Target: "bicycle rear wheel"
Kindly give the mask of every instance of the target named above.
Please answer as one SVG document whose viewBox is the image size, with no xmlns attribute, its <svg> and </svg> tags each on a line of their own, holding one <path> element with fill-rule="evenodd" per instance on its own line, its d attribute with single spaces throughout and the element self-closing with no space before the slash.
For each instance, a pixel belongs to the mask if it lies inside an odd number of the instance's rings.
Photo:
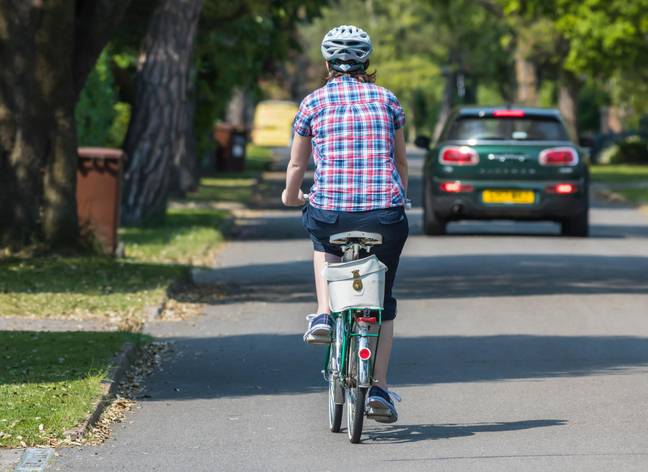
<svg viewBox="0 0 648 472">
<path fill-rule="evenodd" d="M 365 412 L 365 400 L 367 391 L 367 387 L 354 387 L 346 389 L 347 415 L 347 423 L 350 442 L 355 444 L 359 443 L 361 438 L 363 427 Z"/>
<path fill-rule="evenodd" d="M 339 378 L 333 374 L 333 369 L 332 367 L 335 360 L 332 354 L 329 361 L 329 379 L 328 377 L 329 385 L 329 425 L 331 432 L 335 433 L 340 432 L 343 413 L 343 404 L 336 404 L 336 393 L 338 393 L 338 399 L 340 396 L 339 389 L 341 389 Z"/>
</svg>

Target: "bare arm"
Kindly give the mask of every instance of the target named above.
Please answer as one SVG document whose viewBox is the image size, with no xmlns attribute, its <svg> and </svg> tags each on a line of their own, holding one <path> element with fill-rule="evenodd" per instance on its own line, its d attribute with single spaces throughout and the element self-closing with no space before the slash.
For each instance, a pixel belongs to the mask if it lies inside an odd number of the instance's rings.
<svg viewBox="0 0 648 472">
<path fill-rule="evenodd" d="M 408 185 L 408 166 L 406 152 L 406 148 L 403 128 L 395 130 L 395 158 L 397 169 L 401 178 L 405 190 L 407 193 Z"/>
<path fill-rule="evenodd" d="M 287 168 L 286 177 L 286 186 L 282 194 L 282 203 L 287 206 L 299 206 L 305 203 L 304 197 L 300 188 L 302 184 L 311 152 L 311 138 L 302 136 L 295 133 L 292 144 L 290 161 Z"/>
</svg>

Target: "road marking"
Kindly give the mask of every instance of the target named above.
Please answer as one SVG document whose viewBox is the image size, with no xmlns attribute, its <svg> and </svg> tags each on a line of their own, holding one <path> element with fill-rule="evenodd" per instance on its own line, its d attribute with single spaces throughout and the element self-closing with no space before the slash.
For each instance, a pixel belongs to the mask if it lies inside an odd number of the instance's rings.
<svg viewBox="0 0 648 472">
<path fill-rule="evenodd" d="M 24 452 L 19 463 L 14 470 L 17 472 L 44 472 L 50 460 L 54 453 L 54 449 L 50 448 L 27 448 Z"/>
</svg>

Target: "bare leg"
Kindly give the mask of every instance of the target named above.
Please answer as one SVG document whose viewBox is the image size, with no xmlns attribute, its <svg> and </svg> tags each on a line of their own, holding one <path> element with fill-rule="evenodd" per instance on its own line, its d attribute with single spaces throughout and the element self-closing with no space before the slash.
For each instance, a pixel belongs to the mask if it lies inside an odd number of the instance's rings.
<svg viewBox="0 0 648 472">
<path fill-rule="evenodd" d="M 374 366 L 374 371 L 373 376 L 375 380 L 374 384 L 386 390 L 387 390 L 387 376 L 393 340 L 393 321 L 383 321 Z"/>
<path fill-rule="evenodd" d="M 315 281 L 318 304 L 317 313 L 320 314 L 330 314 L 328 286 L 327 282 L 321 274 L 326 262 L 332 263 L 341 261 L 339 257 L 334 255 L 318 251 L 314 251 L 314 263 Z"/>
</svg>

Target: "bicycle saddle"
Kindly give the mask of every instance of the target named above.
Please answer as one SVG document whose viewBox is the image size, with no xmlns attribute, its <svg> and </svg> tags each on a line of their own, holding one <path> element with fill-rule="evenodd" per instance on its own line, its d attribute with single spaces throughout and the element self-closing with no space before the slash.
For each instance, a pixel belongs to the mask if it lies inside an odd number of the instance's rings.
<svg viewBox="0 0 648 472">
<path fill-rule="evenodd" d="M 361 231 L 350 231 L 346 232 L 338 233 L 330 236 L 329 242 L 334 245 L 338 245 L 342 246 L 351 243 L 358 243 L 365 246 L 373 246 L 382 244 L 382 235 L 377 233 L 373 233 Z"/>
</svg>

